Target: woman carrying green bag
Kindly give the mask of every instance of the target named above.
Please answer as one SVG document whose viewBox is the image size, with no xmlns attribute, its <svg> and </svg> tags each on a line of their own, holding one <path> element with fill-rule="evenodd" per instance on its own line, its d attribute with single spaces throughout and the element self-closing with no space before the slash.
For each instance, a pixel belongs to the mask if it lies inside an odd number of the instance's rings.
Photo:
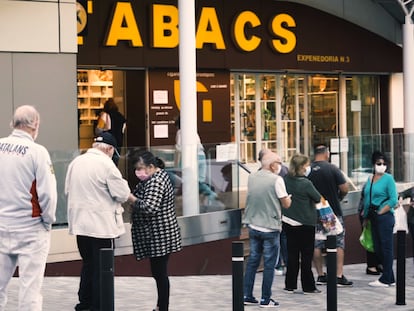
<svg viewBox="0 0 414 311">
<path fill-rule="evenodd" d="M 364 192 L 364 218 L 370 220 L 375 253 L 379 261 L 382 265 L 383 270 L 381 275 L 378 280 L 368 283 L 373 287 L 388 287 L 394 285 L 395 281 L 393 269 L 393 228 L 395 223 L 394 212 L 394 208 L 398 202 L 398 196 L 395 181 L 392 175 L 386 172 L 387 168 L 387 160 L 385 154 L 379 151 L 375 151 L 372 155 L 372 163 L 374 170 L 373 177 L 368 179 Z"/>
</svg>

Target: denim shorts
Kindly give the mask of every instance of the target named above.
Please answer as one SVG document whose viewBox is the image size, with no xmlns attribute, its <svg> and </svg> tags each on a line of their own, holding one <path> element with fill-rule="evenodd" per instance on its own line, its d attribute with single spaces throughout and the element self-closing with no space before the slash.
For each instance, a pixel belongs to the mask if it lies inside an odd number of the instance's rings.
<svg viewBox="0 0 414 311">
<path fill-rule="evenodd" d="M 341 234 L 337 235 L 336 244 L 338 249 L 339 248 L 344 249 L 345 247 L 345 228 L 343 220 L 343 217 L 339 217 L 339 216 L 337 217 L 341 223 L 343 227 L 343 230 Z M 315 238 L 315 248 L 320 249 L 324 249 L 326 248 L 325 244 L 326 240 L 316 240 Z"/>
</svg>

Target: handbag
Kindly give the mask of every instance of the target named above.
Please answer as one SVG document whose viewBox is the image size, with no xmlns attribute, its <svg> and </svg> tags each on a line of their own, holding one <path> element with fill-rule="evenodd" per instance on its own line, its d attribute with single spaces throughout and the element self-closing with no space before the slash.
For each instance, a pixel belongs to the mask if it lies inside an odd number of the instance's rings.
<svg viewBox="0 0 414 311">
<path fill-rule="evenodd" d="M 110 127 L 111 123 L 110 120 L 110 116 L 109 114 L 105 112 L 101 112 L 101 113 L 98 118 L 97 123 L 95 130 L 95 135 L 101 135 L 102 133 L 111 129 Z"/>
<path fill-rule="evenodd" d="M 328 235 L 337 235 L 343 232 L 343 227 L 341 223 L 333 211 L 329 203 L 326 199 L 322 198 L 320 203 L 316 204 L 317 213 L 318 217 L 316 226 L 315 239 L 320 240 L 326 240 Z"/>
<path fill-rule="evenodd" d="M 364 248 L 365 249 L 370 252 L 374 252 L 374 245 L 372 237 L 371 222 L 370 220 L 367 220 L 365 225 L 359 238 L 360 243 Z"/>
<path fill-rule="evenodd" d="M 394 211 L 395 222 L 394 226 L 393 231 L 394 234 L 398 232 L 399 231 L 404 231 L 408 234 L 409 233 L 408 226 L 407 218 L 407 214 L 402 204 L 398 204 L 398 206 Z"/>
</svg>

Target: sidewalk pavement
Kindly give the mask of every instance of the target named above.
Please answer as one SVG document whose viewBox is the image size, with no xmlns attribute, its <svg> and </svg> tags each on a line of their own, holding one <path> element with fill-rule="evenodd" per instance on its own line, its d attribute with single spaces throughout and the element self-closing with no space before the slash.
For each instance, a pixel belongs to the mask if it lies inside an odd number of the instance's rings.
<svg viewBox="0 0 414 311">
<path fill-rule="evenodd" d="M 375 311 L 396 310 L 403 311 L 414 310 L 414 269 L 413 258 L 406 258 L 406 284 L 405 299 L 406 305 L 396 305 L 396 287 L 380 288 L 369 287 L 368 283 L 375 280 L 378 276 L 365 275 L 366 264 L 345 265 L 344 270 L 344 275 L 355 283 L 352 288 L 337 287 L 337 311 L 350 311 L 375 309 Z M 196 276 L 170 277 L 171 288 L 170 305 L 170 311 L 232 311 L 232 275 L 215 275 L 213 276 Z M 120 311 L 136 310 L 141 311 L 152 311 L 156 303 L 156 291 L 154 279 L 148 277 L 115 277 L 115 310 Z M 45 277 L 43 291 L 44 300 L 43 311 L 67 311 L 72 310 L 77 302 L 77 294 L 79 278 L 75 277 Z M 284 283 L 284 276 L 275 276 L 272 290 L 274 299 L 280 303 L 279 309 L 296 311 L 313 309 L 318 311 L 327 309 L 326 285 L 317 286 L 323 292 L 319 294 L 304 295 L 300 293 L 287 293 L 283 291 Z M 9 300 L 5 311 L 17 311 L 18 287 L 18 279 L 14 277 L 9 286 L 8 294 Z M 254 294 L 259 299 L 262 277 L 262 273 L 257 273 Z M 245 306 L 245 311 L 260 310 L 259 306 Z M 396 262 L 394 262 L 394 272 L 396 275 Z M 300 289 L 300 280 L 297 285 Z"/>
</svg>

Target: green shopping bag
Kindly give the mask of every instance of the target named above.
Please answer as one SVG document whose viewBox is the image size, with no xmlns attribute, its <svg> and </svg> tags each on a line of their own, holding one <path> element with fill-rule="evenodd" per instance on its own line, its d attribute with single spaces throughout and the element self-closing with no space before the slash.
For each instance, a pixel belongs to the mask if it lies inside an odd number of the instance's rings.
<svg viewBox="0 0 414 311">
<path fill-rule="evenodd" d="M 368 220 L 360 236 L 359 240 L 361 244 L 366 250 L 370 252 L 374 252 L 374 245 L 372 237 L 371 225 L 371 221 Z"/>
</svg>

